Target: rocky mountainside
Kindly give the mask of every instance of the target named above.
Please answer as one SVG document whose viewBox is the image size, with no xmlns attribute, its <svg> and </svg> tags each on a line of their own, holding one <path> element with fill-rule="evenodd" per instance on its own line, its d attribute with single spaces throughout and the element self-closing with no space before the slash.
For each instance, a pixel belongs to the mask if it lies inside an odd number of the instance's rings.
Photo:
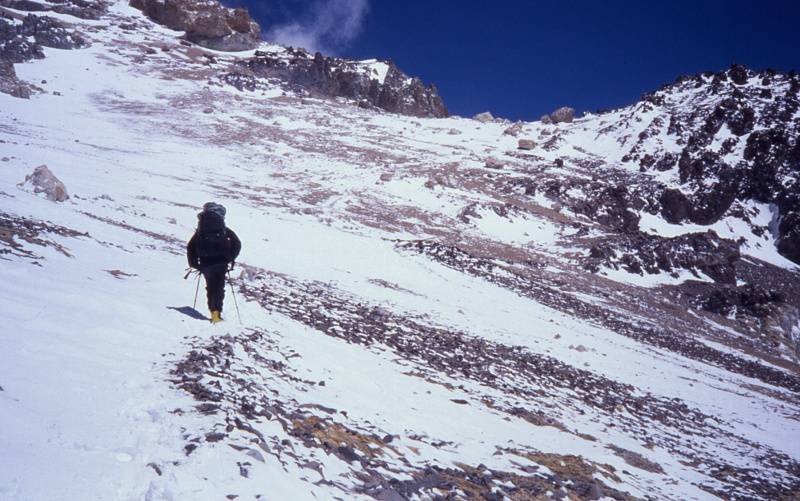
<svg viewBox="0 0 800 501">
<path fill-rule="evenodd" d="M 438 93 L 384 61 L 347 61 L 262 42 L 247 14 L 207 1 L 115 2 L 0 0 L 0 303 L 5 319 L 0 334 L 0 499 L 442 499 L 791 500 L 800 486 L 800 332 L 800 266 L 797 259 L 798 75 L 733 67 L 722 72 L 681 78 L 624 108 L 581 116 L 565 106 L 537 121 L 512 123 L 484 112 L 473 119 L 449 116 Z M 221 325 L 208 324 L 199 281 L 183 280 L 185 243 L 195 228 L 197 211 L 210 199 L 224 204 L 244 249 L 230 278 Z"/>
<path fill-rule="evenodd" d="M 390 61 L 353 61 L 324 56 L 318 52 L 312 55 L 302 48 L 277 47 L 256 51 L 254 56 L 238 61 L 234 70 L 224 75 L 223 80 L 239 89 L 254 91 L 267 79 L 291 86 L 292 90 L 319 96 L 341 97 L 353 100 L 363 107 L 375 107 L 394 113 L 422 117 L 448 117 L 447 109 L 434 85 L 425 86 L 420 79 L 406 76 Z M 185 32 L 186 39 L 208 48 L 225 51 L 241 51 L 257 48 L 261 37 L 260 28 L 243 9 L 226 9 L 215 0 L 131 0 L 131 5 L 143 11 L 149 18 L 166 27 Z"/>
<path fill-rule="evenodd" d="M 620 137 L 630 148 L 621 161 L 638 165 L 641 171 L 678 172 L 680 187 L 667 189 L 661 195 L 661 215 L 673 225 L 686 221 L 709 226 L 728 215 L 740 214 L 741 210 L 736 202 L 754 201 L 774 205 L 777 228 L 776 243 L 779 253 L 800 264 L 800 170 L 800 143 L 796 140 L 800 134 L 800 78 L 794 73 L 787 75 L 769 71 L 754 72 L 736 64 L 727 71 L 681 78 L 675 83 L 645 97 L 623 120 L 646 121 L 644 129 L 635 137 L 624 135 Z"/>
<path fill-rule="evenodd" d="M 241 90 L 255 90 L 262 81 L 270 79 L 288 84 L 296 91 L 310 95 L 343 97 L 354 100 L 362 107 L 373 107 L 393 113 L 419 117 L 448 117 L 448 110 L 434 85 L 425 86 L 418 78 L 408 77 L 391 62 L 383 62 L 375 60 L 361 61 L 352 61 L 324 56 L 318 52 L 312 56 L 303 49 L 281 48 L 273 51 L 257 51 L 255 57 L 239 62 L 237 69 L 223 76 L 225 81 Z"/>
</svg>

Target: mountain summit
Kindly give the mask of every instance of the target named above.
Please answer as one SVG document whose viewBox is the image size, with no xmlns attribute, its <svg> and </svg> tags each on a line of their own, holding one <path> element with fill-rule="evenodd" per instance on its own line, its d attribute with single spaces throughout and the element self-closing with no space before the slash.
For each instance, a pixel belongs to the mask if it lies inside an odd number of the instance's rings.
<svg viewBox="0 0 800 501">
<path fill-rule="evenodd" d="M 682 78 L 621 109 L 583 115 L 559 102 L 545 120 L 513 123 L 485 112 L 472 119 L 450 115 L 436 89 L 402 73 L 391 61 L 341 59 L 264 42 L 248 13 L 205 1 L 0 0 L 0 304 L 4 315 L 0 339 L 0 499 L 355 499 L 790 500 L 800 489 L 800 308 L 800 263 L 798 247 L 798 75 L 740 67 Z M 186 245 L 210 200 L 222 205 L 243 246 L 225 287 L 223 322 L 210 324 L 199 281 L 186 276 Z"/>
</svg>

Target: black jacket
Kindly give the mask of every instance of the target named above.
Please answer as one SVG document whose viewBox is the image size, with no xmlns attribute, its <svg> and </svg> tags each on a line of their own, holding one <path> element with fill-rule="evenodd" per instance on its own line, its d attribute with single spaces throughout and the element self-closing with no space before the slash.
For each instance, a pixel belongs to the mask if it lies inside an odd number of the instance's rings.
<svg viewBox="0 0 800 501">
<path fill-rule="evenodd" d="M 197 244 L 196 246 L 197 233 L 194 234 L 187 245 L 187 258 L 189 266 L 196 269 L 201 269 L 209 266 L 234 262 L 241 250 L 241 243 L 238 237 L 230 228 L 226 228 L 227 236 L 229 243 L 229 251 L 228 255 L 215 256 L 203 258 L 197 255 Z"/>
</svg>

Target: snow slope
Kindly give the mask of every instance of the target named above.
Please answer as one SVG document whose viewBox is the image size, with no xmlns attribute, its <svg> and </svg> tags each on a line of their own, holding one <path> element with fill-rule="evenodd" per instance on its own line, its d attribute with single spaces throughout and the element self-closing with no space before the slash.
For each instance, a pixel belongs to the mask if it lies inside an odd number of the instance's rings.
<svg viewBox="0 0 800 501">
<path fill-rule="evenodd" d="M 796 360 L 747 341 L 748 331 L 702 311 L 678 311 L 644 276 L 600 277 L 578 267 L 575 223 L 580 215 L 497 189 L 497 182 L 535 177 L 575 144 L 605 149 L 614 162 L 614 147 L 579 138 L 596 118 L 577 123 L 566 149 L 516 154 L 517 138 L 502 133 L 509 124 L 462 119 L 420 119 L 363 110 L 341 100 L 318 99 L 286 91 L 278 83 L 251 93 L 220 84 L 216 75 L 238 57 L 179 45 L 174 32 L 153 25 L 133 31 L 119 27 L 125 20 L 147 23 L 136 10 L 117 2 L 99 23 L 68 17 L 93 42 L 90 48 L 71 51 L 48 49 L 44 60 L 15 65 L 19 77 L 45 90 L 27 101 L 0 94 L 0 190 L 0 302 L 5 317 L 0 342 L 0 499 L 415 499 L 454 498 L 543 499 L 568 495 L 578 499 L 792 499 L 800 485 L 799 389 Z M 220 325 L 206 323 L 202 290 L 194 310 L 195 278 L 184 279 L 184 243 L 192 234 L 198 209 L 209 199 L 223 203 L 243 245 Z M 17 185 L 39 164 L 46 164 L 65 183 L 71 198 L 60 205 L 23 190 Z M 502 172 L 483 167 L 486 158 L 500 156 L 507 166 Z M 525 123 L 522 135 L 537 137 L 549 125 Z M 665 223 L 655 220 L 648 228 L 667 237 Z M 731 237 L 745 230 L 729 224 Z"/>
</svg>

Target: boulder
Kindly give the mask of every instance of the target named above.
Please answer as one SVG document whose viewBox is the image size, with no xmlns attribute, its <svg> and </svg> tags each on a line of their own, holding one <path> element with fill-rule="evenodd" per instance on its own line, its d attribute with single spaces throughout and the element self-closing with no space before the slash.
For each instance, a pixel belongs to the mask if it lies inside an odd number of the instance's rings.
<svg viewBox="0 0 800 501">
<path fill-rule="evenodd" d="M 63 202 L 69 198 L 65 185 L 52 173 L 46 165 L 41 165 L 36 167 L 32 174 L 28 175 L 23 182 L 18 184 L 19 188 L 38 194 L 44 194 L 47 199 L 56 202 Z"/>
<path fill-rule="evenodd" d="M 493 158 L 488 158 L 485 162 L 485 167 L 493 169 L 502 169 L 504 165 L 503 162 L 497 159 Z"/>
<path fill-rule="evenodd" d="M 25 84 L 18 80 L 12 63 L 7 61 L 0 60 L 0 93 L 4 93 L 14 97 L 26 99 L 30 98 L 31 92 L 30 88 Z"/>
<path fill-rule="evenodd" d="M 668 222 L 674 224 L 679 224 L 689 217 L 690 207 L 690 203 L 688 199 L 680 190 L 671 188 L 664 191 L 660 197 L 661 213 L 663 218 Z"/>
<path fill-rule="evenodd" d="M 575 114 L 574 108 L 568 107 L 561 107 L 556 110 L 549 115 L 550 120 L 554 123 L 570 123 L 573 121 Z"/>
<path fill-rule="evenodd" d="M 529 139 L 519 139 L 518 144 L 518 149 L 525 150 L 530 150 L 534 149 L 536 145 L 534 141 Z"/>
<path fill-rule="evenodd" d="M 251 18 L 245 9 L 230 9 L 213 0 L 130 0 L 130 5 L 140 10 L 152 20 L 171 29 L 185 31 L 187 39 L 197 44 L 211 49 L 223 51 L 239 51 L 253 49 L 261 42 L 261 27 Z"/>
<path fill-rule="evenodd" d="M 473 119 L 478 121 L 482 123 L 485 123 L 490 122 L 494 120 L 494 116 L 488 111 L 480 113 L 479 113 L 473 116 Z"/>
<path fill-rule="evenodd" d="M 540 122 L 543 124 L 552 124 L 553 122 L 549 115 L 542 115 L 540 118 Z"/>
</svg>

